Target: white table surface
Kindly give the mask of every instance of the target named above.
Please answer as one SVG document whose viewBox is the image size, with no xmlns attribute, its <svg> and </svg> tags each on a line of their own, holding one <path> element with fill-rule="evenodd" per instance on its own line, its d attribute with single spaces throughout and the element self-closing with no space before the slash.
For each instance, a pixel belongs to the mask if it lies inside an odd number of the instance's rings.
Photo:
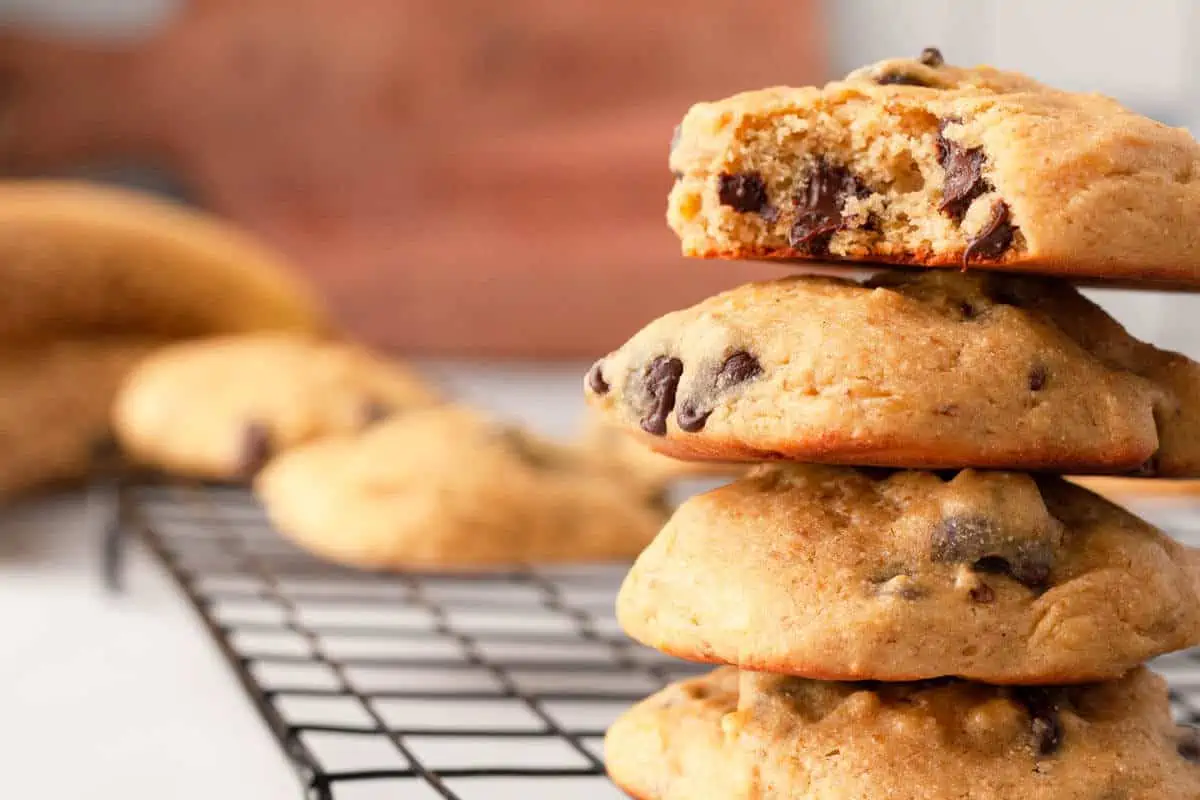
<svg viewBox="0 0 1200 800">
<path fill-rule="evenodd" d="M 134 547 L 124 596 L 106 595 L 99 579 L 96 526 L 100 516 L 77 494 L 37 500 L 0 513 L 0 626 L 4 650 L 0 664 L 0 796 L 33 800 L 71 798 L 139 800 L 143 798 L 250 800 L 293 800 L 301 795 L 293 773 L 201 627 L 167 579 L 145 553 Z M 457 396 L 552 434 L 569 435 L 581 419 L 580 384 L 586 364 L 505 367 L 429 364 L 424 367 Z"/>
</svg>

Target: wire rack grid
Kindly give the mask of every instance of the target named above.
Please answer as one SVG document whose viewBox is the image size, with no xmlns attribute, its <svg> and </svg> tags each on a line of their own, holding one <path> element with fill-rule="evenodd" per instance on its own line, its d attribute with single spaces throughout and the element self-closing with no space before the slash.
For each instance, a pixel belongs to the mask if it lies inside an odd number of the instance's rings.
<svg viewBox="0 0 1200 800">
<path fill-rule="evenodd" d="M 603 777 L 602 736 L 619 712 L 669 681 L 705 670 L 636 645 L 622 634 L 613 615 L 613 597 L 627 567 L 544 568 L 486 574 L 416 573 L 366 573 L 323 563 L 279 538 L 250 494 L 243 489 L 170 485 L 110 485 L 103 490 L 116 503 L 105 550 L 110 576 L 118 576 L 126 534 L 136 533 L 179 585 L 269 729 L 292 762 L 308 797 L 318 800 L 369 800 L 373 798 L 453 798 L 459 800 L 547 799 L 599 800 L 624 796 Z M 1165 656 L 1153 665 L 1171 681 L 1173 709 L 1180 721 L 1200 723 L 1200 650 Z M 1136 509 L 1182 540 L 1200 544 L 1200 517 L 1191 506 Z"/>
<path fill-rule="evenodd" d="M 296 770 L 308 796 L 315 799 L 434 798 L 481 800 L 571 798 L 581 800 L 624 797 L 603 775 L 602 737 L 607 726 L 621 711 L 671 680 L 703 670 L 634 644 L 620 632 L 612 611 L 614 593 L 628 565 L 527 569 L 486 574 L 416 573 L 366 573 L 320 562 L 276 535 L 250 493 L 236 488 L 169 485 L 111 486 L 117 507 L 105 550 L 111 576 L 119 573 L 124 536 L 136 533 L 178 584 Z"/>
</svg>

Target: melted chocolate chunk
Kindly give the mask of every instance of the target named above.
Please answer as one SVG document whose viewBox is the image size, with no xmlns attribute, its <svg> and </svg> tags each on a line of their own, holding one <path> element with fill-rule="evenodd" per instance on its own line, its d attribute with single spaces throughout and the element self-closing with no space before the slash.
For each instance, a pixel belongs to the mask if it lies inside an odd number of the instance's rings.
<svg viewBox="0 0 1200 800">
<path fill-rule="evenodd" d="M 981 516 L 953 516 L 945 519 L 935 527 L 931 541 L 931 559 L 937 563 L 969 564 L 974 571 L 992 574 L 1006 574 L 1029 588 L 1043 588 L 1049 582 L 1053 558 L 1051 547 L 1035 542 L 1014 543 L 1005 536 L 995 521 Z"/>
<path fill-rule="evenodd" d="M 746 351 L 737 351 L 726 358 L 714 377 L 711 389 L 697 397 L 689 398 L 681 403 L 676 413 L 677 423 L 682 430 L 693 433 L 702 430 L 711 414 L 713 400 L 722 393 L 735 386 L 753 379 L 762 373 L 761 365 L 755 357 Z"/>
<path fill-rule="evenodd" d="M 605 379 L 602 372 L 602 360 L 594 363 L 587 373 L 585 381 L 588 388 L 594 393 L 598 395 L 605 395 L 611 388 L 609 384 Z"/>
<path fill-rule="evenodd" d="M 986 159 L 982 147 L 966 148 L 944 136 L 944 130 L 949 121 L 942 121 L 937 138 L 938 159 L 945 172 L 943 188 L 943 200 L 939 208 L 957 222 L 961 222 L 972 202 L 991 189 L 990 183 L 982 176 L 982 169 Z"/>
<path fill-rule="evenodd" d="M 1061 745 L 1063 733 L 1059 716 L 1059 703 L 1054 690 L 1030 687 L 1014 690 L 1014 698 L 1024 706 L 1030 715 L 1034 752 L 1039 756 L 1048 756 L 1057 752 Z"/>
<path fill-rule="evenodd" d="M 650 410 L 640 421 L 642 429 L 651 434 L 662 436 L 667 433 L 667 418 L 675 407 L 678 384 L 683 372 L 683 362 L 675 357 L 659 356 L 646 368 L 644 388 L 650 402 Z"/>
<path fill-rule="evenodd" d="M 389 417 L 395 411 L 390 406 L 376 399 L 369 399 L 363 403 L 360 413 L 360 418 L 364 427 L 372 425 L 381 421 Z"/>
<path fill-rule="evenodd" d="M 982 604 L 991 604 L 995 599 L 995 592 L 987 583 L 981 583 L 980 585 L 972 588 L 968 591 L 968 596 L 971 601 Z"/>
<path fill-rule="evenodd" d="M 767 192 L 765 182 L 759 174 L 751 172 L 734 174 L 722 173 L 719 177 L 718 196 L 721 203 L 743 213 L 760 212 L 768 205 Z"/>
<path fill-rule="evenodd" d="M 876 77 L 876 83 L 882 85 L 900 85 L 924 87 L 928 87 L 930 85 L 918 77 L 903 73 L 894 72 L 892 73 L 885 73 Z"/>
<path fill-rule="evenodd" d="M 1181 757 L 1194 764 L 1200 764 L 1200 730 L 1194 727 L 1182 724 L 1179 728 L 1179 737 L 1177 743 L 1177 751 Z"/>
<path fill-rule="evenodd" d="M 1010 212 L 1008 204 L 1000 200 L 993 208 L 992 216 L 979 233 L 968 245 L 964 253 L 963 259 L 964 267 L 974 258 L 983 259 L 998 259 L 1011 245 L 1016 229 L 1010 222 Z"/>
<path fill-rule="evenodd" d="M 258 421 L 251 421 L 244 426 L 236 467 L 237 474 L 246 479 L 252 478 L 265 466 L 271 455 L 272 448 L 271 431 L 267 425 Z"/>
<path fill-rule="evenodd" d="M 703 429 L 708 418 L 713 413 L 711 409 L 703 410 L 698 408 L 691 402 L 687 402 L 680 405 L 676 413 L 677 423 L 681 430 L 691 433 L 698 432 Z"/>
<path fill-rule="evenodd" d="M 493 429 L 493 433 L 516 458 L 531 468 L 538 470 L 550 470 L 561 469 L 567 466 L 560 453 L 532 439 L 519 428 L 511 425 L 502 425 Z"/>
<path fill-rule="evenodd" d="M 974 319 L 977 314 L 977 310 L 970 302 L 962 301 L 959 305 L 959 313 L 964 320 Z"/>
<path fill-rule="evenodd" d="M 934 47 L 927 47 L 923 49 L 918 58 L 919 62 L 931 68 L 937 68 L 943 66 L 945 62 L 943 55 L 939 49 Z"/>
<path fill-rule="evenodd" d="M 789 233 L 789 243 L 792 247 L 805 250 L 814 255 L 827 254 L 830 240 L 835 233 L 844 228 L 846 223 L 843 212 L 845 201 L 850 197 L 865 197 L 870 191 L 845 167 L 821 160 L 817 162 L 810 175 L 804 191 L 793 198 L 798 213 Z"/>
<path fill-rule="evenodd" d="M 1047 370 L 1045 366 L 1040 364 L 1035 364 L 1030 370 L 1028 377 L 1028 386 L 1031 391 L 1039 391 L 1045 387 L 1048 376 Z"/>
</svg>

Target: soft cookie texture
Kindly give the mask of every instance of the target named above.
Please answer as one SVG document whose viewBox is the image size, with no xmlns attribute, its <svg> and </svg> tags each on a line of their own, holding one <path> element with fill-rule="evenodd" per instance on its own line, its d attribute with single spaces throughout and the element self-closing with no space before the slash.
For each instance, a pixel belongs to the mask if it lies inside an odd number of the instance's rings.
<svg viewBox="0 0 1200 800">
<path fill-rule="evenodd" d="M 865 284 L 831 278 L 806 276 L 744 285 L 652 322 L 621 348 L 595 364 L 585 380 L 586 396 L 608 422 L 636 431 L 658 451 L 681 458 L 759 461 L 776 459 L 901 467 L 1041 469 L 1079 473 L 1131 471 L 1175 477 L 1200 475 L 1200 364 L 1133 339 L 1117 322 L 1063 281 L 986 273 L 884 271 Z"/>
<path fill-rule="evenodd" d="M 1173 724 L 1165 684 L 1159 677 L 1140 667 L 1118 681 L 1077 687 L 1007 688 L 955 681 L 900 684 L 829 683 L 724 670 L 672 685 L 631 709 L 611 727 L 605 741 L 606 762 L 612 779 L 637 800 L 1059 800 L 1188 800 L 1200 797 L 1200 739 L 1195 728 Z"/>
<path fill-rule="evenodd" d="M 437 402 L 436 393 L 402 365 L 385 360 L 355 346 L 292 334 L 272 333 L 214 338 L 174 345 L 146 360 L 126 381 L 113 408 L 113 427 L 124 449 L 135 461 L 174 473 L 218 480 L 240 480 L 250 478 L 271 456 L 314 439 L 358 430 L 391 414 Z"/>
<path fill-rule="evenodd" d="M 661 527 L 665 513 L 634 485 L 618 477 L 585 450 L 559 445 L 454 406 L 399 415 L 356 435 L 333 438 L 295 450 L 272 461 L 259 476 L 254 485 L 279 531 L 318 555 L 334 561 L 370 569 L 418 568 L 472 569 L 532 563 L 633 558 Z"/>
<path fill-rule="evenodd" d="M 6 341 L 94 335 L 139 335 L 169 339 L 273 329 L 305 331 L 324 330 L 328 324 L 323 310 L 307 289 L 289 273 L 289 265 L 267 248 L 208 214 L 128 191 L 79 183 L 51 181 L 0 181 L 0 278 L 6 290 L 0 295 L 0 338 Z"/>
<path fill-rule="evenodd" d="M 906 470 L 887 475 L 850 467 L 762 466 L 740 481 L 687 500 L 636 562 L 619 593 L 618 616 L 624 630 L 647 645 L 684 658 L 820 679 L 904 681 L 952 675 L 998 684 L 1076 683 L 1112 678 L 1157 655 L 1200 644 L 1200 555 L 1110 502 L 1056 477 L 966 470 L 952 476 Z"/>
<path fill-rule="evenodd" d="M 956 267 L 962 265 L 1087 277 L 1200 284 L 1200 146 L 1185 129 L 1169 127 L 1129 111 L 1108 97 L 1057 91 L 1024 76 L 987 67 L 960 68 L 947 65 L 932 48 L 917 59 L 892 60 L 866 67 L 822 88 L 770 88 L 692 107 L 679 127 L 669 158 L 676 180 L 669 199 L 668 219 L 687 255 L 706 257 L 840 259 Z"/>
<path fill-rule="evenodd" d="M 0 352 L 0 501 L 42 487 L 79 481 L 88 474 L 98 444 L 107 437 L 109 412 L 114 395 L 127 373 L 157 345 L 148 339 L 116 339 L 87 341 L 66 340 L 25 346 Z"/>
</svg>

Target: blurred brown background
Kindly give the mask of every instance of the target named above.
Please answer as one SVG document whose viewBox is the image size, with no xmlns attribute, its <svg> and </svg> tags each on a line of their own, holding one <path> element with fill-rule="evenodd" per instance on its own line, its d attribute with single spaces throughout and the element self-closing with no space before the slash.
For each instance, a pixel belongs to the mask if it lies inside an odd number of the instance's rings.
<svg viewBox="0 0 1200 800">
<path fill-rule="evenodd" d="M 683 261 L 663 218 L 669 181 L 666 162 L 672 128 L 691 103 L 765 85 L 812 82 L 825 77 L 822 24 L 811 0 L 608 2 L 570 0 L 191 0 L 145 36 L 115 40 L 73 38 L 10 28 L 0 36 L 0 170 L 13 176 L 131 164 L 150 165 L 173 176 L 188 197 L 258 232 L 294 259 L 323 290 L 348 328 L 375 343 L 417 353 L 586 357 L 612 348 L 649 319 L 752 276 L 776 274 L 771 267 Z"/>
</svg>

